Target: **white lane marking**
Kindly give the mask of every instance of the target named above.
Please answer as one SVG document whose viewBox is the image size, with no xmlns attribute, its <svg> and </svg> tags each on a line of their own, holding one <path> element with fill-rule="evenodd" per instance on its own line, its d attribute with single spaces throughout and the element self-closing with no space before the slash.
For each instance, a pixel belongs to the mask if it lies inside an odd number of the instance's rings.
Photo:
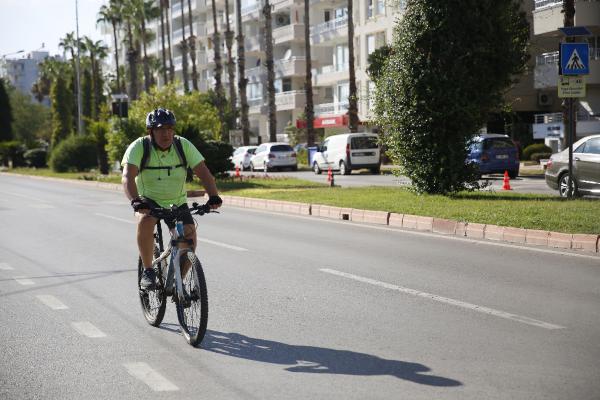
<svg viewBox="0 0 600 400">
<path fill-rule="evenodd" d="M 197 241 L 214 245 L 238 251 L 248 251 L 248 249 L 220 242 L 210 240 L 206 239 L 198 238 Z"/>
<path fill-rule="evenodd" d="M 36 201 L 36 203 L 40 202 L 44 202 L 38 197 L 30 196 L 12 192 L 3 192 L 6 194 L 27 199 Z"/>
<path fill-rule="evenodd" d="M 563 329 L 566 327 L 549 323 L 531 318 L 494 309 L 441 296 L 384 282 L 331 269 L 323 268 L 320 271 L 366 283 L 407 294 L 425 298 L 436 301 L 479 312 L 486 314 L 519 322 L 551 330 L 558 329 Z"/>
<path fill-rule="evenodd" d="M 59 310 L 68 309 L 68 307 L 54 296 L 50 295 L 40 295 L 36 296 L 39 300 L 47 306 L 54 310 Z"/>
<path fill-rule="evenodd" d="M 220 242 L 210 240 L 206 239 L 198 238 L 197 241 L 222 247 L 238 251 L 248 251 L 248 249 L 228 244 Z M 136 223 L 135 221 L 127 220 L 121 218 L 115 217 L 108 215 L 99 213 L 95 213 L 95 215 L 115 220 L 132 224 Z"/>
<path fill-rule="evenodd" d="M 110 219 L 131 224 L 136 224 L 136 222 L 134 221 L 121 218 L 108 215 L 99 213 L 95 213 L 95 215 Z"/>
<path fill-rule="evenodd" d="M 178 387 L 149 366 L 149 365 L 143 362 L 126 363 L 124 365 L 130 375 L 140 380 L 148 386 L 154 391 L 179 391 Z"/>
<path fill-rule="evenodd" d="M 20 277 L 14 277 L 15 281 L 22 285 L 32 285 L 36 284 L 30 279 L 25 277 L 18 276 Z"/>
<path fill-rule="evenodd" d="M 106 334 L 100 330 L 95 326 L 91 323 L 87 321 L 82 321 L 80 322 L 72 322 L 71 324 L 73 328 L 81 334 L 90 338 L 97 338 L 106 337 Z"/>
<path fill-rule="evenodd" d="M 7 263 L 0 263 L 0 270 L 14 270 L 14 268 Z"/>
</svg>

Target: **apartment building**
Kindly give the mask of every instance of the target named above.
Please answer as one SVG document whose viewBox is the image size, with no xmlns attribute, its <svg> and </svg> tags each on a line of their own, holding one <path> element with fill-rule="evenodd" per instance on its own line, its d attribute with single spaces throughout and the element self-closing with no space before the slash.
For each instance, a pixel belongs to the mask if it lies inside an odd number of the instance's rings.
<svg viewBox="0 0 600 400">
<path fill-rule="evenodd" d="M 20 58 L 8 59 L 3 58 L 0 70 L 0 76 L 7 78 L 10 83 L 18 90 L 23 93 L 30 96 L 32 100 L 35 100 L 33 93 L 31 91 L 34 84 L 38 80 L 39 74 L 38 65 L 50 54 L 46 51 L 33 51 Z M 44 103 L 49 105 L 48 99 L 45 99 Z"/>
<path fill-rule="evenodd" d="M 543 139 L 556 150 L 560 149 L 560 139 L 564 136 L 565 130 L 562 119 L 562 100 L 558 96 L 558 70 L 559 56 L 558 49 L 560 42 L 564 41 L 564 37 L 558 29 L 564 25 L 563 20 L 564 16 L 562 12 L 563 2 L 552 0 L 534 0 L 532 14 L 533 26 L 533 38 L 536 42 L 535 64 L 533 78 L 533 85 L 537 95 L 537 104 L 541 112 L 537 113 L 533 125 L 533 134 L 535 139 Z M 586 97 L 579 99 L 576 130 L 577 138 L 593 134 L 600 134 L 600 0 L 575 0 L 575 26 L 586 26 L 593 35 L 579 40 L 588 42 L 590 58 L 590 74 L 586 76 L 587 90 Z"/>
</svg>

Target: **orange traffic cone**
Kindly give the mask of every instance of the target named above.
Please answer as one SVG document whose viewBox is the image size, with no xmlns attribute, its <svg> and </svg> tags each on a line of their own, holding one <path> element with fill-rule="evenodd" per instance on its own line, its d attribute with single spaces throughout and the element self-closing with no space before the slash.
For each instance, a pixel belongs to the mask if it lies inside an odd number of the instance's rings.
<svg viewBox="0 0 600 400">
<path fill-rule="evenodd" d="M 505 190 L 512 190 L 511 186 L 510 185 L 510 180 L 509 175 L 507 170 L 505 170 L 502 189 Z"/>
<path fill-rule="evenodd" d="M 240 178 L 241 177 L 240 173 L 240 169 L 239 165 L 236 165 L 235 168 L 235 176 L 236 178 Z"/>
<path fill-rule="evenodd" d="M 334 185 L 334 176 L 331 167 L 328 168 L 327 180 L 329 184 L 330 187 L 333 187 Z"/>
</svg>

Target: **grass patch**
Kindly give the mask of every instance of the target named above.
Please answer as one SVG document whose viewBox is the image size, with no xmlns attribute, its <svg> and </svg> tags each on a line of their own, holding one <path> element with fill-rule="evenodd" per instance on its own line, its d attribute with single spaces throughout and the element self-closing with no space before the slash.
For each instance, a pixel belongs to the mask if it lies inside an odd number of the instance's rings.
<svg viewBox="0 0 600 400">
<path fill-rule="evenodd" d="M 17 174 L 34 176 L 51 177 L 65 179 L 96 181 L 112 183 L 121 183 L 121 174 L 102 175 L 94 171 L 86 172 L 67 172 L 61 173 L 52 171 L 51 169 L 45 168 L 35 169 L 37 168 L 16 168 L 6 171 L 8 172 Z"/>
</svg>

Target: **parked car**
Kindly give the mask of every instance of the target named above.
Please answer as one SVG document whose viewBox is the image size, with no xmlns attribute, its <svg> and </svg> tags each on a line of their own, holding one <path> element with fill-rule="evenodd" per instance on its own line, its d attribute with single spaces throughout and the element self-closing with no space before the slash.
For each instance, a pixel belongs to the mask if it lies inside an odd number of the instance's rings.
<svg viewBox="0 0 600 400">
<path fill-rule="evenodd" d="M 233 153 L 231 160 L 235 168 L 237 166 L 242 170 L 246 170 L 250 168 L 250 160 L 255 151 L 258 146 L 244 146 L 236 149 Z"/>
<path fill-rule="evenodd" d="M 593 135 L 582 138 L 573 145 L 573 166 L 572 173 L 574 185 L 574 195 L 600 195 L 600 135 Z M 569 184 L 568 173 L 568 165 L 569 157 L 568 148 L 560 152 L 553 154 L 550 158 L 546 166 L 545 179 L 548 186 L 559 191 L 560 197 L 567 197 Z"/>
<path fill-rule="evenodd" d="M 252 171 L 259 170 L 263 170 L 267 172 L 271 170 L 278 169 L 289 168 L 293 170 L 297 170 L 297 157 L 296 153 L 290 145 L 285 143 L 273 142 L 275 143 L 262 143 L 256 150 L 250 161 L 250 168 Z"/>
<path fill-rule="evenodd" d="M 378 142 L 378 137 L 376 134 L 362 133 L 347 133 L 331 136 L 326 138 L 315 154 L 312 163 L 312 169 L 316 174 L 320 174 L 324 170 L 338 170 L 341 174 L 346 175 L 350 174 L 353 169 L 368 168 L 375 174 L 380 174 L 380 148 Z"/>
<path fill-rule="evenodd" d="M 509 177 L 514 179 L 518 176 L 520 165 L 518 147 L 507 135 L 493 134 L 482 134 L 475 137 L 470 147 L 467 162 L 471 162 L 477 164 L 481 175 L 485 174 L 502 173 L 508 171 Z"/>
</svg>

